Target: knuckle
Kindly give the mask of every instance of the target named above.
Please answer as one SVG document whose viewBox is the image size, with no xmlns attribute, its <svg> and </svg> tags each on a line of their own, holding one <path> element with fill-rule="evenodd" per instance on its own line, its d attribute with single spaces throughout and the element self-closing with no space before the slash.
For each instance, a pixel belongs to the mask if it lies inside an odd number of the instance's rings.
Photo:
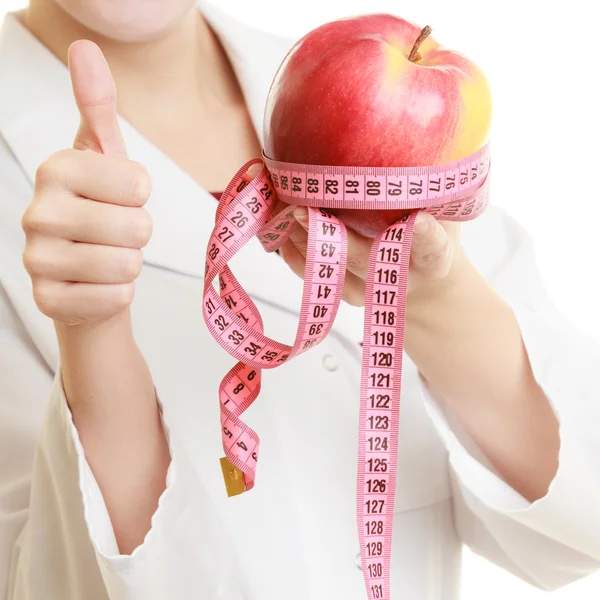
<svg viewBox="0 0 600 600">
<path fill-rule="evenodd" d="M 41 187 L 49 185 L 55 182 L 60 178 L 60 174 L 64 172 L 72 158 L 72 150 L 64 149 L 53 153 L 37 167 L 35 176 L 36 186 Z"/>
<path fill-rule="evenodd" d="M 38 165 L 35 174 L 35 181 L 36 187 L 43 187 L 48 185 L 55 181 L 57 176 L 55 163 L 56 159 L 52 156 Z"/>
<path fill-rule="evenodd" d="M 367 263 L 364 257 L 355 255 L 353 256 L 349 256 L 347 260 L 347 267 L 351 272 L 356 273 L 362 273 L 367 271 Z"/>
<path fill-rule="evenodd" d="M 21 217 L 20 223 L 21 229 L 25 232 L 26 236 L 33 231 L 33 227 L 35 226 L 34 221 L 31 214 L 33 210 L 31 202 L 26 208 Z"/>
<path fill-rule="evenodd" d="M 450 248 L 447 239 L 440 243 L 430 246 L 418 256 L 418 261 L 419 265 L 425 268 L 439 268 L 440 264 L 446 261 L 449 255 L 449 250 Z"/>
<path fill-rule="evenodd" d="M 116 286 L 115 292 L 115 296 L 114 300 L 115 308 L 120 309 L 124 309 L 132 303 L 134 297 L 135 289 L 135 285 L 132 281 L 132 283 L 124 284 Z"/>
<path fill-rule="evenodd" d="M 136 248 L 143 248 L 149 241 L 151 237 L 153 229 L 153 223 L 150 214 L 144 209 L 141 208 L 136 211 L 136 215 L 133 224 L 132 230 L 133 242 Z"/>
<path fill-rule="evenodd" d="M 33 287 L 33 294 L 34 300 L 37 306 L 42 313 L 48 316 L 52 316 L 56 311 L 59 304 L 56 292 L 55 286 L 50 285 L 49 282 L 36 282 Z"/>
<path fill-rule="evenodd" d="M 21 220 L 21 227 L 28 238 L 31 234 L 42 233 L 46 230 L 48 224 L 46 218 L 45 211 L 41 210 L 41 206 L 36 202 L 33 202 L 28 205 L 23 214 Z"/>
<path fill-rule="evenodd" d="M 444 259 L 446 254 L 446 250 L 445 249 L 438 250 L 425 255 L 420 258 L 421 262 L 423 266 L 428 267 L 437 268 Z"/>
<path fill-rule="evenodd" d="M 137 206 L 143 206 L 147 201 L 150 195 L 152 188 L 152 180 L 146 168 L 141 164 L 134 161 L 130 161 L 130 168 L 132 173 L 133 183 L 132 202 Z"/>
<path fill-rule="evenodd" d="M 44 259 L 44 254 L 40 252 L 38 248 L 30 244 L 26 244 L 25 248 L 22 255 L 22 262 L 27 272 L 32 276 L 38 276 L 43 274 L 45 262 Z"/>
<path fill-rule="evenodd" d="M 130 282 L 135 280 L 140 274 L 143 264 L 143 255 L 141 250 L 129 250 L 129 251 L 121 253 L 122 257 L 122 261 L 120 267 L 122 278 L 126 281 Z"/>
</svg>

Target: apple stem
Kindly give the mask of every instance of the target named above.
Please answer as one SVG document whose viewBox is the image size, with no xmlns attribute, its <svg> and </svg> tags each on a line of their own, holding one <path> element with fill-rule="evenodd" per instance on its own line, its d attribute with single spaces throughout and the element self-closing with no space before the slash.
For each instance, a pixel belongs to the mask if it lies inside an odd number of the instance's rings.
<svg viewBox="0 0 600 600">
<path fill-rule="evenodd" d="M 433 29 L 429 26 L 425 26 L 422 30 L 413 47 L 409 55 L 408 60 L 412 62 L 415 62 L 421 59 L 421 55 L 419 54 L 418 50 L 421 45 L 425 40 L 431 33 Z"/>
</svg>

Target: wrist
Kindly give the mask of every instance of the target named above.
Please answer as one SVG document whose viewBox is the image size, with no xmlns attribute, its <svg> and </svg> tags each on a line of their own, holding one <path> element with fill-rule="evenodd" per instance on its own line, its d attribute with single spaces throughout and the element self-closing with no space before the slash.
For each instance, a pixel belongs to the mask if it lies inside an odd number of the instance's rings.
<svg viewBox="0 0 600 600">
<path fill-rule="evenodd" d="M 129 307 L 110 318 L 95 322 L 85 322 L 81 324 L 75 325 L 54 321 L 54 325 L 59 345 L 75 343 L 81 343 L 82 340 L 90 340 L 98 337 L 115 336 L 121 337 L 132 336 L 132 330 L 130 310 Z"/>
<path fill-rule="evenodd" d="M 139 398 L 150 395 L 154 396 L 152 382 L 144 360 L 134 338 L 129 309 L 110 319 L 83 327 L 55 323 L 59 348 L 62 382 L 70 409 L 80 410 L 85 407 L 91 408 L 97 404 L 97 399 L 102 396 L 105 406 L 113 401 L 109 398 L 118 398 L 120 389 L 129 389 L 136 392 L 132 396 Z M 109 388 L 114 388 L 113 393 L 105 393 Z"/>
</svg>

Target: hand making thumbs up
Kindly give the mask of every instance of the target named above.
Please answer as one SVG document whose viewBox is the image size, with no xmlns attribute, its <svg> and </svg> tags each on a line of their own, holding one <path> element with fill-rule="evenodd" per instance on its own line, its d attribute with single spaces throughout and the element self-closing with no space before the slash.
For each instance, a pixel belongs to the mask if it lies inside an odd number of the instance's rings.
<svg viewBox="0 0 600 600">
<path fill-rule="evenodd" d="M 151 217 L 143 207 L 150 195 L 151 183 L 147 171 L 139 164 L 127 159 L 125 144 L 118 124 L 115 86 L 108 66 L 99 48 L 90 41 L 79 41 L 70 46 L 69 65 L 74 95 L 82 119 L 72 149 L 62 150 L 52 155 L 38 168 L 33 198 L 22 217 L 22 226 L 27 238 L 22 260 L 32 280 L 35 302 L 42 312 L 59 323 L 82 326 L 98 323 L 128 309 L 134 294 L 134 283 L 142 267 L 142 248 L 149 242 L 152 230 Z"/>
</svg>

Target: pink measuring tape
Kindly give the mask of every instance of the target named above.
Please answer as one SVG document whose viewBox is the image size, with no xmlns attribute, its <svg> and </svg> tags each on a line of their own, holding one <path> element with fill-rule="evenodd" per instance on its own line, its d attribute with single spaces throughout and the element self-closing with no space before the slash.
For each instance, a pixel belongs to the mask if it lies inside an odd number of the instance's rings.
<svg viewBox="0 0 600 600">
<path fill-rule="evenodd" d="M 223 446 L 226 456 L 221 462 L 229 496 L 254 487 L 260 437 L 240 417 L 259 395 L 262 369 L 275 368 L 319 344 L 331 330 L 342 295 L 347 258 L 347 238 L 345 224 L 325 209 L 332 208 L 390 210 L 407 209 L 411 211 L 376 237 L 372 246 L 367 277 L 358 442 L 357 521 L 363 572 L 369 600 L 390 600 L 390 566 L 397 458 L 406 293 L 413 224 L 420 209 L 446 221 L 468 221 L 480 215 L 488 205 L 490 160 L 489 145 L 463 160 L 444 165 L 408 168 L 331 167 L 283 163 L 264 157 L 247 162 L 235 175 L 219 201 L 214 228 L 207 247 L 203 310 L 205 321 L 214 339 L 238 362 L 223 379 L 219 391 Z M 228 268 L 228 262 L 256 234 L 268 253 L 282 246 L 297 223 L 293 216 L 295 206 L 307 206 L 309 218 L 307 256 L 299 324 L 292 347 L 265 337 L 260 313 Z M 278 199 L 291 205 L 275 216 L 274 212 Z M 247 171 L 258 163 L 264 166 L 252 179 Z M 212 285 L 218 277 L 219 292 Z"/>
</svg>

